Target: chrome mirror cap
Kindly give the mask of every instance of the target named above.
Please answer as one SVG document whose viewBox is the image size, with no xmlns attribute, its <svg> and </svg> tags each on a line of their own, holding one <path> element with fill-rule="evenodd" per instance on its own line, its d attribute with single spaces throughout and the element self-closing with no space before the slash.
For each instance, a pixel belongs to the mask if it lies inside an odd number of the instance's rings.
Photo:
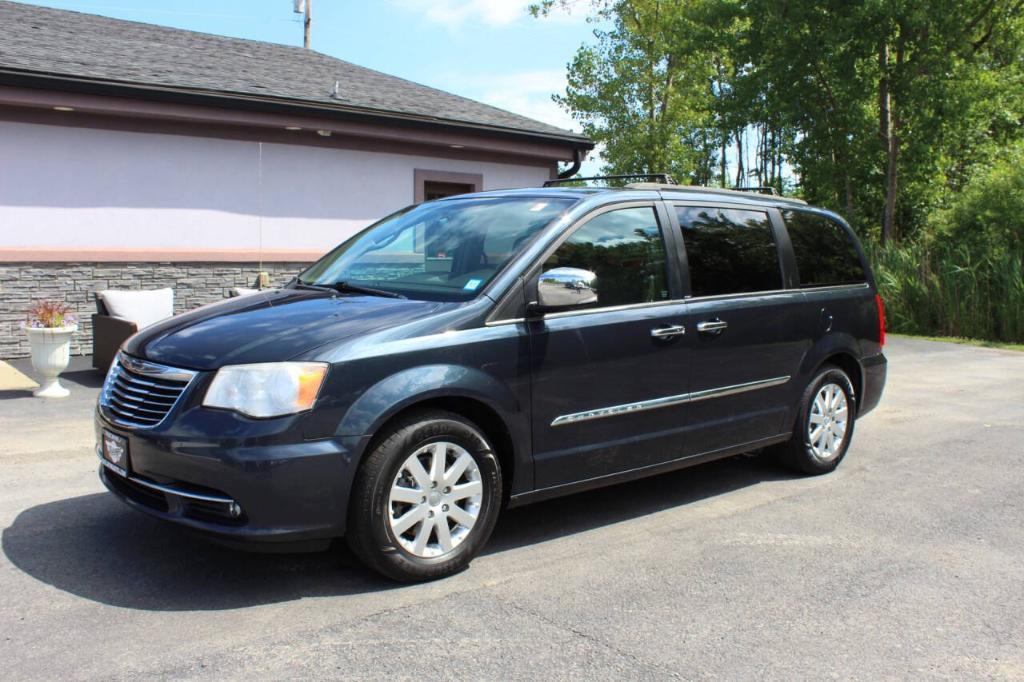
<svg viewBox="0 0 1024 682">
<path fill-rule="evenodd" d="M 597 285 L 597 275 L 590 271 L 582 269 L 569 267 L 560 267 L 545 272 L 539 277 L 537 306 L 543 310 L 554 310 L 580 307 L 596 304 L 598 300 Z"/>
</svg>

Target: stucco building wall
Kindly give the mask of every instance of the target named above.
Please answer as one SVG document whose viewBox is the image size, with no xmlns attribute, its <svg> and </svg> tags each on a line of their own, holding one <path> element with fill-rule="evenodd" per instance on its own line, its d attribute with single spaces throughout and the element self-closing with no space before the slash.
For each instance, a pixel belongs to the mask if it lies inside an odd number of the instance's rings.
<svg viewBox="0 0 1024 682">
<path fill-rule="evenodd" d="M 0 248 L 226 250 L 325 251 L 369 223 L 415 201 L 414 170 L 425 169 L 482 174 L 484 189 L 538 186 L 549 177 L 550 168 L 539 165 L 520 165 L 323 147 L 58 126 L 0 120 Z"/>
<path fill-rule="evenodd" d="M 177 313 L 223 297 L 235 286 L 252 286 L 260 269 L 269 273 L 274 284 L 283 283 L 310 261 L 370 223 L 415 201 L 415 170 L 446 171 L 481 175 L 484 189 L 538 186 L 550 176 L 550 166 L 483 161 L 341 148 L 41 124 L 0 120 L 0 359 L 28 355 L 27 339 L 18 327 L 32 301 L 43 299 L 65 300 L 84 323 L 72 346 L 75 353 L 91 353 L 90 315 L 95 309 L 93 292 L 105 288 L 144 289 L 174 287 Z"/>
</svg>

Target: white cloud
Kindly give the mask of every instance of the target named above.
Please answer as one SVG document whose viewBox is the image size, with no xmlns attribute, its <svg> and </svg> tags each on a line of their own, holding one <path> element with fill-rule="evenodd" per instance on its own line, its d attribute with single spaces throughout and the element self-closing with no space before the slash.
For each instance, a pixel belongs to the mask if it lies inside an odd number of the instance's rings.
<svg viewBox="0 0 1024 682">
<path fill-rule="evenodd" d="M 533 20 L 528 10 L 529 6 L 539 0 L 387 0 L 392 4 L 406 11 L 421 15 L 430 22 L 442 25 L 450 29 L 457 29 L 468 23 L 477 23 L 492 27 L 506 27 L 523 20 Z M 543 23 L 582 23 L 587 21 L 588 11 L 558 11 L 552 12 L 543 19 Z"/>
<path fill-rule="evenodd" d="M 465 22 L 480 22 L 492 26 L 506 26 L 529 16 L 527 8 L 530 4 L 528 0 L 390 0 L 406 10 L 422 14 L 427 20 L 453 28 L 461 26 Z"/>
<path fill-rule="evenodd" d="M 565 72 L 561 70 L 537 70 L 485 76 L 456 73 L 442 74 L 438 87 L 525 116 L 566 129 L 578 129 L 571 116 L 551 99 L 552 95 L 564 92 L 566 84 Z"/>
<path fill-rule="evenodd" d="M 580 126 L 568 113 L 552 100 L 552 95 L 564 93 L 566 85 L 566 75 L 564 70 L 534 70 L 485 76 L 456 73 L 442 74 L 435 85 L 443 89 L 567 130 L 580 131 Z M 581 172 L 596 174 L 600 165 L 599 148 L 589 154 Z"/>
</svg>

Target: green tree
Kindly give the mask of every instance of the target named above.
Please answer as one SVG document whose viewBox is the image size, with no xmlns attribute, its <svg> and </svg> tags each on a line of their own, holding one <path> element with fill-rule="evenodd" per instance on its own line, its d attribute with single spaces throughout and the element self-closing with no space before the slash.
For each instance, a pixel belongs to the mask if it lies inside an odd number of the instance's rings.
<svg viewBox="0 0 1024 682">
<path fill-rule="evenodd" d="M 1024 253 L 1024 142 L 1020 142 L 1002 152 L 992 165 L 978 168 L 947 206 L 933 215 L 931 223 L 937 238 L 973 247 L 977 251 Z"/>
<path fill-rule="evenodd" d="M 797 190 L 811 201 L 841 209 L 861 233 L 876 234 L 884 241 L 916 235 L 927 223 L 927 215 L 949 202 L 977 165 L 988 163 L 1003 146 L 1021 138 L 1024 120 L 1024 23 L 1021 18 L 1024 0 L 792 0 L 680 0 L 594 0 L 586 6 L 613 28 L 597 32 L 597 44 L 581 48 L 569 68 L 569 88 L 558 100 L 583 124 L 584 131 L 603 145 L 609 172 L 670 171 L 688 182 L 781 185 L 787 170 Z M 581 4 L 570 0 L 546 0 L 533 8 L 537 14 Z M 735 173 L 726 173 L 727 157 Z"/>
<path fill-rule="evenodd" d="M 679 181 L 709 184 L 715 174 L 722 132 L 716 121 L 714 85 L 715 59 L 709 52 L 712 33 L 706 21 L 708 1 L 634 0 L 627 2 L 598 2 L 598 15 L 610 21 L 611 29 L 595 31 L 596 44 L 580 47 L 569 66 L 567 91 L 555 99 L 579 121 L 585 133 L 601 145 L 606 173 L 647 173 L 668 172 Z M 537 12 L 549 11 L 553 3 L 545 3 Z"/>
<path fill-rule="evenodd" d="M 974 148 L 987 146 L 977 132 L 991 133 L 998 122 L 977 114 L 985 111 L 979 98 L 995 94 L 984 86 L 987 73 L 998 71 L 1010 78 L 1019 77 L 1020 49 L 1004 41 L 1019 41 L 1021 0 L 960 0 L 956 3 L 889 0 L 867 5 L 866 14 L 877 38 L 877 70 L 873 77 L 877 81 L 879 133 L 885 153 L 886 197 L 881 236 L 883 242 L 896 236 L 900 175 L 906 175 L 911 192 L 927 201 L 938 193 L 928 185 L 956 183 L 947 164 L 950 148 L 962 150 L 965 135 Z M 1011 116 L 1020 125 L 1022 112 L 1019 102 Z M 974 116 L 958 121 L 964 111 L 973 111 Z M 1007 47 L 1013 55 L 1005 62 Z"/>
</svg>

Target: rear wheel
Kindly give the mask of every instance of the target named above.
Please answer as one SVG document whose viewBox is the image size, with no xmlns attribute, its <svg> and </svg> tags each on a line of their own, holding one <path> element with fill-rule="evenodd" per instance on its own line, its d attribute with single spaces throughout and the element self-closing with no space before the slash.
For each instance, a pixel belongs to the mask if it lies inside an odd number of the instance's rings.
<svg viewBox="0 0 1024 682">
<path fill-rule="evenodd" d="M 786 466 L 800 472 L 810 474 L 821 474 L 833 471 L 845 456 L 852 439 L 856 413 L 855 395 L 852 383 L 844 371 L 832 365 L 826 365 L 821 368 L 805 390 L 801 398 L 801 406 L 794 428 L 792 438 L 787 442 L 775 447 L 773 451 Z"/>
<path fill-rule="evenodd" d="M 497 518 L 501 496 L 501 471 L 492 449 L 481 429 L 454 413 L 430 411 L 415 414 L 389 429 L 363 463 L 354 484 L 347 533 L 348 542 L 354 553 L 369 567 L 395 580 L 420 581 L 444 577 L 464 569 L 479 552 L 490 536 Z"/>
</svg>

